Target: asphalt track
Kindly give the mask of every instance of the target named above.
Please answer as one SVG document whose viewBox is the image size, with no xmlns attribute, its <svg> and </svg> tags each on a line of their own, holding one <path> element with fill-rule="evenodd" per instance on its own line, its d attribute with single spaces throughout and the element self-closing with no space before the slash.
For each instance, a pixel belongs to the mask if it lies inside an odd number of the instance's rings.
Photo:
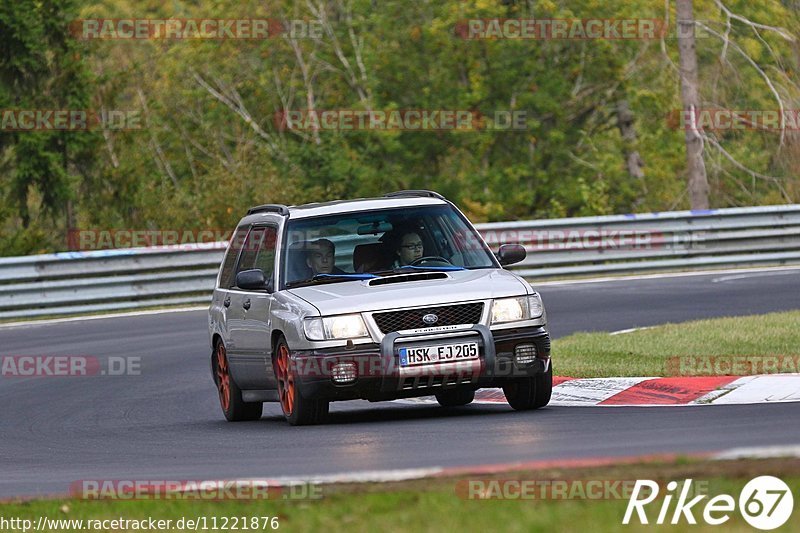
<svg viewBox="0 0 800 533">
<path fill-rule="evenodd" d="M 290 427 L 282 421 L 278 404 L 266 404 L 264 417 L 258 422 L 230 424 L 221 415 L 209 370 L 205 311 L 195 311 L 6 328 L 0 328 L 0 355 L 89 355 L 102 359 L 121 356 L 141 357 L 141 375 L 46 378 L 0 377 L 0 497 L 66 493 L 73 481 L 93 479 L 188 480 L 317 475 L 357 471 L 488 464 L 542 460 L 716 451 L 735 447 L 800 444 L 799 404 L 682 407 L 612 408 L 549 407 L 536 412 L 516 413 L 505 405 L 474 405 L 456 409 L 389 403 L 346 402 L 333 404 L 330 424 L 313 427 Z M 740 315 L 800 308 L 800 269 L 749 273 L 724 274 L 540 286 L 554 337 L 582 330 L 610 331 L 706 317 Z"/>
</svg>

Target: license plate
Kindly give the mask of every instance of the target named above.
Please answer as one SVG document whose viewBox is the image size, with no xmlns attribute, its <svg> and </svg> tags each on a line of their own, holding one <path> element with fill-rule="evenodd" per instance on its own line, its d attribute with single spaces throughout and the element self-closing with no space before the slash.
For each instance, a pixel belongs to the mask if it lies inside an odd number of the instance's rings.
<svg viewBox="0 0 800 533">
<path fill-rule="evenodd" d="M 479 358 L 479 348 L 478 343 L 471 342 L 467 343 L 400 348 L 399 352 L 400 360 L 400 366 L 411 366 L 435 363 L 443 363 L 474 359 Z"/>
</svg>

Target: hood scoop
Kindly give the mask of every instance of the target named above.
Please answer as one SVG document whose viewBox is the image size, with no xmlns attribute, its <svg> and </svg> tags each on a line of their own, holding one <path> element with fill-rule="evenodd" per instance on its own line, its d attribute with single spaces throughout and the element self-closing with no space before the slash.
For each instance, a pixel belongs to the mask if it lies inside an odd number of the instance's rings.
<svg viewBox="0 0 800 533">
<path fill-rule="evenodd" d="M 443 272 L 424 272 L 420 273 L 415 273 L 396 275 L 371 279 L 368 283 L 369 286 L 374 286 L 415 281 L 447 279 L 450 277 L 445 273 Z"/>
</svg>

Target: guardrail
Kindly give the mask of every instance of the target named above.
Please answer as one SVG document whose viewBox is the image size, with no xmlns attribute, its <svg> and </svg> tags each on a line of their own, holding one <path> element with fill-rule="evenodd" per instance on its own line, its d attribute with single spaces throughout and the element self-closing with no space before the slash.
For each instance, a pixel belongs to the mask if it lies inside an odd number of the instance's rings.
<svg viewBox="0 0 800 533">
<path fill-rule="evenodd" d="M 699 212 L 687 211 L 481 224 L 475 225 L 492 247 L 494 242 L 520 242 L 529 253 L 523 262 L 513 267 L 516 272 L 529 279 L 667 270 L 686 270 L 707 268 L 800 263 L 800 205 L 773 206 L 719 209 Z"/>
<path fill-rule="evenodd" d="M 689 211 L 476 224 L 477 228 L 494 251 L 503 243 L 521 243 L 528 252 L 526 260 L 510 268 L 530 280 L 603 274 L 624 274 L 663 270 L 683 270 L 761 265 L 800 264 L 800 205 L 720 209 L 700 212 Z M 0 319 L 73 314 L 158 306 L 203 304 L 207 302 L 227 243 L 207 243 L 187 248 L 179 246 L 62 253 L 0 259 Z"/>
</svg>

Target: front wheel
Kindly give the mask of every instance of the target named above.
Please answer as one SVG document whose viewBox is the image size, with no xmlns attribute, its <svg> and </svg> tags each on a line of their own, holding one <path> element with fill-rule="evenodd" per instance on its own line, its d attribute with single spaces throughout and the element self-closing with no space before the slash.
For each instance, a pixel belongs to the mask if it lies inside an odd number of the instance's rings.
<svg viewBox="0 0 800 533">
<path fill-rule="evenodd" d="M 545 406 L 549 403 L 552 393 L 552 363 L 547 372 L 528 378 L 521 378 L 515 379 L 503 386 L 504 394 L 510 406 L 516 410 L 528 410 L 537 409 Z"/>
<path fill-rule="evenodd" d="M 278 392 L 281 406 L 285 419 L 292 425 L 308 425 L 322 423 L 327 417 L 329 410 L 329 402 L 322 400 L 313 400 L 303 397 L 297 386 L 295 373 L 290 356 L 290 352 L 285 338 L 280 337 L 275 347 L 273 365 L 278 387 Z"/>
<path fill-rule="evenodd" d="M 214 359 L 215 381 L 217 385 L 220 404 L 226 419 L 230 421 L 249 421 L 261 419 L 263 404 L 259 402 L 243 402 L 241 390 L 231 376 L 225 347 L 222 341 L 219 341 L 216 346 Z"/>
</svg>

